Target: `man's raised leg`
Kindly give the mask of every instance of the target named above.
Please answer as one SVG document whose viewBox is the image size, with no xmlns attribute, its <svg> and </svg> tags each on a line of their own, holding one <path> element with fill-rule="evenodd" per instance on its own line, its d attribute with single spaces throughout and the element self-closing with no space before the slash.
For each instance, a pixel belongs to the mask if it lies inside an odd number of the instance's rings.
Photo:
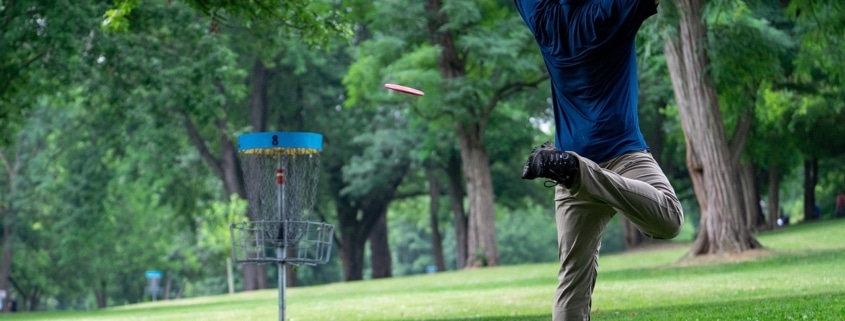
<svg viewBox="0 0 845 321">
<path fill-rule="evenodd" d="M 570 190 L 574 198 L 606 204 L 616 209 L 619 213 L 624 215 L 645 234 L 654 238 L 669 239 L 677 236 L 684 221 L 684 217 L 681 205 L 671 185 L 659 166 L 650 153 L 646 151 L 628 153 L 600 165 L 593 162 L 574 153 L 569 153 L 578 157 L 580 164 L 579 175 Z"/>
</svg>

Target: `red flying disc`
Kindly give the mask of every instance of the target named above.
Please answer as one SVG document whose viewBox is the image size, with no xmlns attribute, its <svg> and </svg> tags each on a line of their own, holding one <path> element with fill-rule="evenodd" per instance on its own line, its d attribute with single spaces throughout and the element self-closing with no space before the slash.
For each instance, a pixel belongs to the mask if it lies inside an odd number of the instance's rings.
<svg viewBox="0 0 845 321">
<path fill-rule="evenodd" d="M 385 84 L 384 87 L 388 89 L 407 94 L 418 96 L 424 96 L 424 92 L 414 88 L 399 85 L 395 84 Z"/>
</svg>

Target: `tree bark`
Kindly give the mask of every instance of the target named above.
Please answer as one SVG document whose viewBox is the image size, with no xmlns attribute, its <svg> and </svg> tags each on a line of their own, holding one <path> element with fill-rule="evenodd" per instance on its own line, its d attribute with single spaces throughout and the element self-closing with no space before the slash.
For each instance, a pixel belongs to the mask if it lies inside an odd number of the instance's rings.
<svg viewBox="0 0 845 321">
<path fill-rule="evenodd" d="M 466 266 L 495 266 L 499 264 L 498 249 L 496 241 L 494 199 L 492 188 L 492 177 L 489 166 L 489 158 L 482 141 L 484 127 L 488 120 L 489 114 L 480 111 L 471 119 L 465 122 L 456 119 L 456 130 L 459 142 L 469 200 L 469 209 L 468 236 Z M 425 9 L 429 17 L 428 28 L 433 44 L 441 47 L 441 52 L 438 58 L 438 68 L 443 79 L 448 81 L 462 78 L 466 76 L 466 63 L 460 56 L 455 44 L 453 35 L 442 27 L 448 23 L 449 19 L 441 10 L 443 6 L 441 0 L 426 0 Z"/>
<path fill-rule="evenodd" d="M 294 265 L 290 264 L 285 264 L 285 278 L 287 287 L 294 287 L 298 286 L 298 279 L 297 270 Z M 287 257 L 293 257 L 297 255 L 295 249 L 291 247 L 286 248 L 287 253 Z"/>
<path fill-rule="evenodd" d="M 29 305 L 28 307 L 29 311 L 33 312 L 38 310 L 39 305 L 40 301 L 40 289 L 36 288 L 28 298 L 27 300 Z"/>
<path fill-rule="evenodd" d="M 811 221 L 818 220 L 820 216 L 816 214 L 815 208 L 816 204 L 815 195 L 815 190 L 818 180 L 818 159 L 814 157 L 804 161 L 804 221 Z"/>
<path fill-rule="evenodd" d="M 221 122 L 219 127 L 221 131 L 220 135 L 221 149 L 221 166 L 223 169 L 223 181 L 227 191 L 226 195 L 236 194 L 243 199 L 247 199 L 242 169 L 238 159 L 237 149 L 235 145 L 223 131 L 224 122 Z M 267 265 L 253 264 L 242 265 L 243 279 L 243 290 L 246 291 L 258 290 L 267 288 Z M 252 222 L 256 219 L 247 214 L 247 218 Z M 258 253 L 250 253 L 249 256 L 254 256 Z"/>
<path fill-rule="evenodd" d="M 492 179 L 489 166 L 489 158 L 481 140 L 480 134 L 473 125 L 468 131 L 475 133 L 467 133 L 467 129 L 460 125 L 458 129 L 462 156 L 471 212 L 469 216 L 468 231 L 468 247 L 467 266 L 474 267 L 499 265 L 498 258 L 498 248 L 496 240 L 494 200 L 492 189 Z"/>
<path fill-rule="evenodd" d="M 650 239 L 644 235 L 637 227 L 626 218 L 622 215 L 621 219 L 623 234 L 625 249 L 630 250 L 638 247 L 642 245 Z"/>
<path fill-rule="evenodd" d="M 245 184 L 243 177 L 243 170 L 239 161 L 236 145 L 229 139 L 228 131 L 226 125 L 228 121 L 220 122 L 219 128 L 222 156 L 225 177 L 224 181 L 229 195 L 236 193 L 243 199 L 247 199 Z M 252 89 L 250 121 L 252 132 L 263 132 L 267 130 L 267 102 L 268 70 L 260 59 L 256 59 L 252 75 Z M 266 289 L 268 285 L 267 269 L 269 265 L 249 264 L 243 266 L 244 291 Z M 285 276 L 295 277 L 295 274 L 290 273 Z M 251 222 L 257 219 L 247 216 Z M 249 253 L 251 257 L 259 254 Z M 295 284 L 295 281 L 290 283 Z"/>
<path fill-rule="evenodd" d="M 95 296 L 97 303 L 97 305 L 99 309 L 103 309 L 107 307 L 107 285 L 105 281 L 101 281 L 99 286 L 95 288 Z"/>
<path fill-rule="evenodd" d="M 665 39 L 665 52 L 687 146 L 687 165 L 701 209 L 701 221 L 696 241 L 690 252 L 691 256 L 724 253 L 737 253 L 761 247 L 751 234 L 742 215 L 742 204 L 734 183 L 737 176 L 737 153 L 741 152 L 744 141 L 735 141 L 736 145 L 729 148 L 715 86 L 706 71 L 710 64 L 705 44 L 706 32 L 703 16 L 703 0 L 674 0 L 679 16 L 677 36 L 668 35 Z"/>
<path fill-rule="evenodd" d="M 8 157 L 4 150 L 0 150 L 0 160 L 6 173 L 7 184 L 7 197 L 6 201 L 0 200 L 0 225 L 2 225 L 2 247 L 0 255 L 0 286 L 0 290 L 6 291 L 6 293 L 11 293 L 10 288 L 10 280 L 12 268 L 13 254 L 14 231 L 13 227 L 17 219 L 17 213 L 14 206 L 16 194 L 16 188 L 20 159 L 19 147 L 14 153 L 14 157 Z M 0 304 L 4 304 L 3 300 L 0 300 Z"/>
<path fill-rule="evenodd" d="M 371 260 L 375 260 L 379 266 L 374 266 L 374 274 L 378 271 L 379 277 L 388 277 L 392 275 L 392 259 L 386 237 L 386 215 L 389 205 L 395 197 L 396 191 L 410 167 L 410 161 L 405 159 L 401 163 L 390 169 L 390 180 L 381 184 L 379 188 L 373 190 L 359 199 L 353 199 L 346 195 L 340 195 L 336 200 L 336 209 L 338 217 L 338 229 L 341 236 L 340 256 L 343 262 L 344 277 L 346 281 L 363 280 L 364 248 L 367 241 L 380 220 L 384 220 L 384 240 L 380 242 L 381 246 L 373 249 Z M 333 182 L 339 194 L 343 184 L 341 180 Z"/>
<path fill-rule="evenodd" d="M 462 269 L 466 267 L 467 249 L 467 215 L 464 209 L 464 198 L 465 194 L 463 188 L 461 164 L 459 157 L 456 154 L 449 157 L 447 168 L 447 172 L 450 202 L 452 217 L 452 223 L 455 235 L 456 245 L 456 269 Z"/>
<path fill-rule="evenodd" d="M 7 221 L 8 213 L 12 210 L 4 209 L 0 209 L 2 212 L 3 232 L 2 239 L 2 255 L 0 263 L 0 289 L 7 293 L 11 293 L 9 290 L 9 278 L 11 270 L 13 255 L 13 244 L 12 230 Z M 4 304 L 4 300 L 0 300 L 0 304 Z"/>
<path fill-rule="evenodd" d="M 392 257 L 389 245 L 387 219 L 387 207 L 385 206 L 381 212 L 380 216 L 369 235 L 371 271 L 373 279 L 384 278 L 388 278 L 392 277 Z"/>
<path fill-rule="evenodd" d="M 758 187 L 754 172 L 754 166 L 749 163 L 743 163 L 739 169 L 739 177 L 741 193 L 743 200 L 746 223 L 751 231 L 757 230 L 765 221 L 762 211 L 760 201 L 760 195 L 758 192 Z"/>
<path fill-rule="evenodd" d="M 361 226 L 357 219 L 358 212 L 358 208 L 353 206 L 348 202 L 344 202 L 345 197 L 341 197 L 341 201 L 337 202 L 338 229 L 340 233 L 341 244 L 339 249 L 340 255 L 342 261 L 344 278 L 345 281 L 363 280 L 364 258 L 364 245 L 366 241 L 366 237 L 362 236 Z"/>
<path fill-rule="evenodd" d="M 267 93 L 268 81 L 268 76 L 269 72 L 265 65 L 261 59 L 256 58 L 253 67 L 251 77 L 251 115 L 250 119 L 252 132 L 265 132 L 267 129 L 268 91 Z"/>
<path fill-rule="evenodd" d="M 668 169 L 668 164 L 664 162 L 664 157 L 663 153 L 665 145 L 666 137 L 663 125 L 666 120 L 665 112 L 668 103 L 661 99 L 658 103 L 660 107 L 654 108 L 655 112 L 653 112 L 651 117 L 655 118 L 654 126 L 651 126 L 649 134 L 647 137 L 649 143 L 648 144 L 651 153 L 660 166 L 665 169 Z"/>
<path fill-rule="evenodd" d="M 437 179 L 434 169 L 430 168 L 426 168 L 426 174 L 428 182 L 430 203 L 429 207 L 430 211 L 429 215 L 430 219 L 430 225 L 432 237 L 432 252 L 438 272 L 446 271 L 443 254 L 441 234 L 439 230 L 439 219 L 441 186 Z"/>
<path fill-rule="evenodd" d="M 770 164 L 768 173 L 769 177 L 768 204 L 767 202 L 768 221 L 767 224 L 769 229 L 775 229 L 777 226 L 777 221 L 780 215 L 779 195 L 780 171 L 779 166 L 774 163 Z"/>
<path fill-rule="evenodd" d="M 163 300 L 168 301 L 166 300 L 170 300 L 170 293 L 172 285 L 172 273 L 166 271 L 165 276 L 165 284 L 163 294 Z"/>
</svg>

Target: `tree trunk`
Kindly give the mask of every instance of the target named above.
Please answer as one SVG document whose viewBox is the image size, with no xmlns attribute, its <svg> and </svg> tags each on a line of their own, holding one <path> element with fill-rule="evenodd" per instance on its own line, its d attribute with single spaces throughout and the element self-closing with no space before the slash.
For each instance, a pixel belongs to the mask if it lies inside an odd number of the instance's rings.
<svg viewBox="0 0 845 321">
<path fill-rule="evenodd" d="M 374 272 L 380 277 L 388 277 L 392 275 L 392 259 L 387 241 L 386 216 L 388 206 L 394 198 L 397 189 L 410 167 L 410 161 L 406 159 L 394 167 L 383 169 L 391 171 L 391 174 L 385 176 L 391 179 L 378 185 L 379 187 L 360 197 L 354 199 L 350 196 L 340 192 L 345 185 L 339 174 L 329 177 L 330 188 L 336 196 L 335 203 L 338 223 L 336 230 L 340 237 L 340 256 L 342 260 L 344 277 L 346 281 L 363 280 L 364 258 L 364 251 L 367 241 L 380 221 L 384 220 L 383 240 L 375 242 L 371 259 L 376 264 Z M 343 166 L 337 166 L 329 171 L 340 173 Z"/>
<path fill-rule="evenodd" d="M 95 289 L 95 296 L 98 308 L 103 309 L 107 307 L 107 285 L 105 281 L 101 281 L 99 286 Z"/>
<path fill-rule="evenodd" d="M 28 309 L 28 311 L 33 312 L 37 311 L 39 306 L 40 300 L 40 290 L 39 288 L 35 288 L 30 295 L 27 296 L 25 300 L 27 301 Z"/>
<path fill-rule="evenodd" d="M 224 185 L 227 191 L 227 195 L 236 194 L 243 199 L 247 199 L 242 168 L 238 158 L 237 147 L 225 134 L 223 128 L 226 122 L 222 122 L 218 125 L 221 129 L 221 158 L 220 167 L 222 168 Z M 243 281 L 243 290 L 246 291 L 258 290 L 267 288 L 267 269 L 268 265 L 254 264 L 246 264 L 242 265 Z M 247 218 L 251 221 L 258 219 L 247 215 Z M 249 256 L 255 256 L 259 254 L 250 252 Z"/>
<path fill-rule="evenodd" d="M 439 230 L 439 219 L 441 187 L 437 179 L 435 171 L 430 168 L 426 168 L 426 174 L 429 186 L 430 210 L 430 225 L 432 236 L 432 252 L 438 272 L 446 271 L 443 254 L 441 234 Z"/>
<path fill-rule="evenodd" d="M 243 199 L 248 199 L 245 188 L 245 183 L 243 177 L 243 170 L 238 158 L 237 147 L 229 138 L 226 125 L 228 121 L 221 120 L 218 126 L 221 145 L 221 165 L 224 174 L 223 178 L 227 191 L 227 196 L 235 193 Z M 252 132 L 261 132 L 266 131 L 267 123 L 267 70 L 260 59 L 256 59 L 251 77 L 252 81 L 251 114 L 250 120 Z M 242 266 L 243 280 L 243 291 L 259 290 L 267 288 L 267 270 L 269 265 L 255 264 L 247 264 Z M 247 216 L 251 222 L 257 218 Z M 256 256 L 258 253 L 249 253 L 248 256 Z"/>
<path fill-rule="evenodd" d="M 2 215 L 3 228 L 2 243 L 2 257 L 0 257 L 0 282 L 0 289 L 7 293 L 11 293 L 9 285 L 9 279 L 11 271 L 13 252 L 12 239 L 11 233 L 12 231 L 7 218 L 9 215 L 10 210 L 2 210 L 3 214 Z M 0 304 L 4 303 L 0 300 Z"/>
<path fill-rule="evenodd" d="M 337 208 L 338 226 L 341 242 L 339 251 L 343 267 L 344 281 L 354 281 L 363 279 L 364 259 L 364 246 L 367 238 L 362 236 L 360 225 L 357 219 L 358 208 L 354 207 L 343 202 L 338 202 Z"/>
<path fill-rule="evenodd" d="M 481 113 L 474 118 L 466 122 L 456 120 L 456 130 L 460 146 L 470 211 L 468 226 L 468 236 L 466 266 L 498 266 L 498 247 L 496 241 L 494 199 L 492 188 L 492 177 L 489 166 L 489 158 L 483 144 L 482 139 L 486 122 L 489 115 Z M 443 5 L 441 0 L 426 0 L 425 9 L 429 17 L 428 29 L 432 39 L 432 43 L 441 47 L 441 52 L 438 58 L 438 68 L 443 79 L 447 81 L 463 78 L 466 74 L 466 63 L 459 55 L 453 36 L 448 30 L 443 30 L 443 26 L 448 25 L 449 19 L 442 11 Z"/>
<path fill-rule="evenodd" d="M 16 213 L 13 205 L 14 201 L 12 198 L 16 197 L 16 180 L 18 171 L 19 153 L 15 152 L 14 157 L 10 159 L 6 156 L 5 151 L 0 150 L 0 160 L 6 173 L 7 184 L 7 196 L 12 196 L 6 199 L 0 198 L 0 225 L 2 225 L 2 247 L 0 255 L 0 289 L 10 294 L 10 280 L 13 256 L 13 226 L 16 219 Z M 0 304 L 5 303 L 1 299 Z"/>
<path fill-rule="evenodd" d="M 410 167 L 410 161 L 404 161 L 395 167 L 388 169 L 394 173 L 388 176 L 392 179 L 382 184 L 378 189 L 372 191 L 361 199 L 352 200 L 348 196 L 342 195 L 336 199 L 338 222 L 341 241 L 340 251 L 343 264 L 344 277 L 346 281 L 363 280 L 364 248 L 368 239 L 380 221 L 384 220 L 383 240 L 375 242 L 371 259 L 378 266 L 373 266 L 374 276 L 385 277 L 391 276 L 392 260 L 387 240 L 386 215 L 389 205 L 394 198 L 396 190 Z"/>
<path fill-rule="evenodd" d="M 298 286 L 298 279 L 297 270 L 294 265 L 290 264 L 285 264 L 285 281 L 287 287 L 294 287 Z M 287 257 L 293 257 L 297 254 L 294 248 L 290 247 L 286 248 L 287 253 Z"/>
<path fill-rule="evenodd" d="M 463 188 L 461 164 L 460 160 L 455 154 L 449 157 L 447 168 L 447 174 L 449 187 L 450 203 L 452 215 L 452 224 L 454 229 L 456 244 L 456 269 L 462 269 L 466 267 L 467 249 L 467 216 L 464 209 L 464 198 L 465 194 Z"/>
<path fill-rule="evenodd" d="M 387 207 L 384 207 L 380 216 L 369 235 L 371 271 L 373 279 L 384 278 L 390 278 L 392 275 L 392 258 L 389 245 L 387 219 Z"/>
<path fill-rule="evenodd" d="M 739 182 L 740 192 L 742 196 L 745 212 L 746 214 L 745 219 L 748 226 L 751 231 L 757 230 L 764 223 L 765 219 L 762 212 L 760 201 L 760 195 L 758 192 L 758 187 L 754 172 L 754 166 L 749 163 L 743 163 L 739 169 Z"/>
<path fill-rule="evenodd" d="M 285 272 L 286 287 L 294 287 L 298 286 L 298 281 L 297 270 L 295 266 L 290 264 L 285 264 L 286 274 Z"/>
<path fill-rule="evenodd" d="M 804 161 L 804 221 L 813 221 L 819 219 L 820 215 L 816 213 L 815 187 L 816 187 L 818 180 L 818 159 L 814 157 Z"/>
<path fill-rule="evenodd" d="M 489 158 L 481 140 L 481 132 L 474 126 L 459 126 L 459 139 L 471 212 L 469 216 L 468 233 L 468 247 L 467 266 L 473 267 L 486 266 L 498 266 L 498 248 L 496 240 L 494 201 L 492 186 L 492 179 L 489 166 Z"/>
<path fill-rule="evenodd" d="M 188 114 L 183 113 L 185 126 L 190 139 L 199 152 L 203 160 L 211 169 L 214 174 L 222 181 L 226 191 L 226 196 L 237 194 L 241 199 L 247 200 L 242 168 L 239 160 L 237 146 L 230 138 L 227 117 L 223 116 L 215 120 L 220 147 L 219 157 L 214 155 Z M 252 87 L 250 122 L 253 132 L 258 132 L 266 130 L 267 118 L 267 78 L 268 72 L 262 61 L 257 60 L 254 65 L 251 77 Z M 245 264 L 241 266 L 243 278 L 243 291 L 249 291 L 267 288 L 267 265 Z M 219 92 L 224 93 L 226 88 L 218 83 L 217 88 Z M 255 220 L 247 214 L 247 219 L 251 221 Z M 225 115 L 225 106 L 220 106 Z M 254 256 L 254 253 L 249 253 L 248 256 Z"/>
<path fill-rule="evenodd" d="M 660 100 L 660 107 L 655 109 L 656 111 L 653 116 L 655 119 L 655 126 L 652 126 L 650 136 L 651 139 L 648 144 L 651 153 L 660 166 L 665 169 L 669 168 L 665 162 L 663 152 L 666 139 L 665 136 L 666 136 L 663 125 L 666 120 L 665 111 L 667 108 L 667 102 Z"/>
<path fill-rule="evenodd" d="M 780 172 L 779 167 L 775 164 L 770 164 L 769 169 L 769 181 L 768 202 L 767 206 L 768 220 L 767 224 L 769 229 L 775 229 L 777 226 L 777 221 L 780 215 L 779 194 Z"/>
<path fill-rule="evenodd" d="M 630 250 L 640 246 L 647 242 L 650 239 L 644 235 L 637 227 L 626 218 L 622 215 L 621 219 L 624 242 L 626 250 Z"/>
<path fill-rule="evenodd" d="M 710 65 L 705 44 L 706 32 L 703 16 L 703 0 L 674 0 L 679 15 L 678 36 L 668 35 L 665 39 L 665 52 L 687 146 L 687 164 L 701 209 L 701 220 L 697 239 L 689 255 L 700 255 L 724 253 L 737 253 L 761 247 L 751 234 L 742 215 L 742 205 L 735 185 L 737 162 L 736 153 L 741 153 L 741 143 L 729 149 L 721 112 L 715 87 L 706 71 Z"/>
<path fill-rule="evenodd" d="M 168 272 L 165 273 L 165 284 L 163 296 L 163 300 L 170 300 L 170 293 L 172 285 L 172 273 L 168 271 Z"/>
<path fill-rule="evenodd" d="M 269 72 L 265 65 L 261 59 L 255 59 L 251 76 L 251 113 L 250 119 L 252 132 L 263 132 L 267 131 L 267 125 L 268 95 L 267 91 L 268 83 L 268 76 Z"/>
</svg>

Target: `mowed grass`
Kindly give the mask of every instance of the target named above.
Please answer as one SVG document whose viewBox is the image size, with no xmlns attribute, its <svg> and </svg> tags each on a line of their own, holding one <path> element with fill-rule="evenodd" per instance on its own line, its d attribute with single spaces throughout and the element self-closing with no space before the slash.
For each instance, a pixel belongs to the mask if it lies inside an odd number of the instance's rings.
<svg viewBox="0 0 845 321">
<path fill-rule="evenodd" d="M 732 256 L 680 261 L 689 248 L 689 244 L 623 254 L 605 255 L 600 260 L 599 276 L 593 299 L 593 320 L 845 320 L 845 220 L 800 225 L 756 236 L 767 250 Z M 558 265 L 550 263 L 480 269 L 380 280 L 342 283 L 302 288 L 292 288 L 287 291 L 287 320 L 550 320 Z M 4 314 L 3 320 L 90 320 L 94 321 L 137 320 L 278 320 L 277 289 L 253 292 L 132 305 L 91 312 L 61 312 Z"/>
</svg>

